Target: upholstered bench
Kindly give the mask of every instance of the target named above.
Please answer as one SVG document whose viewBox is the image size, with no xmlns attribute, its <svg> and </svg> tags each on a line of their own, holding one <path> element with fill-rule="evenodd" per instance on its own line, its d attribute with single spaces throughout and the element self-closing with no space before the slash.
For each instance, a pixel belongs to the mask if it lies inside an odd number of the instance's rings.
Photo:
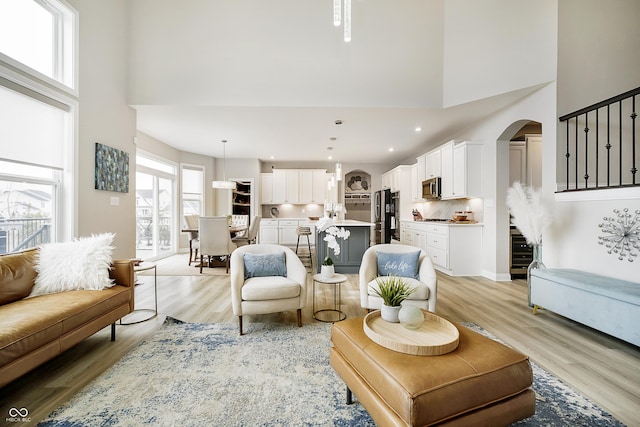
<svg viewBox="0 0 640 427">
<path fill-rule="evenodd" d="M 535 393 L 531 390 L 532 380 L 532 370 L 527 356 L 459 325 L 459 345 L 453 352 L 438 356 L 415 356 L 389 350 L 371 341 L 365 334 L 363 328 L 363 318 L 354 318 L 333 324 L 331 337 L 330 364 L 347 385 L 348 401 L 352 392 L 369 413 L 378 426 L 428 426 L 433 425 L 462 426 L 496 426 L 507 425 L 535 414 Z"/>
<path fill-rule="evenodd" d="M 572 269 L 537 269 L 531 271 L 531 301 L 534 306 L 534 314 L 541 307 L 578 322 L 638 346 L 640 346 L 640 329 L 638 323 L 640 316 L 640 284 Z"/>
</svg>

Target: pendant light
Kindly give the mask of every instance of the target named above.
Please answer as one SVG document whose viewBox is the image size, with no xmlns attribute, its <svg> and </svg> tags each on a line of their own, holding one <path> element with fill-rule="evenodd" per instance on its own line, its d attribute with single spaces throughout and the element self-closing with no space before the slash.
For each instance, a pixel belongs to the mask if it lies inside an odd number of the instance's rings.
<svg viewBox="0 0 640 427">
<path fill-rule="evenodd" d="M 212 187 L 216 189 L 236 189 L 236 182 L 232 181 L 226 181 L 226 146 L 227 140 L 222 140 L 223 146 L 223 181 L 212 181 Z"/>
</svg>

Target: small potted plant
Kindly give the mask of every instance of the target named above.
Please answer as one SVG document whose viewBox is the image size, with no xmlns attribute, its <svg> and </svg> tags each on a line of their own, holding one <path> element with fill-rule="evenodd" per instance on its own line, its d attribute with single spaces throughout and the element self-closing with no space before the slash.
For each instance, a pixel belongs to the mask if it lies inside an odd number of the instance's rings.
<svg viewBox="0 0 640 427">
<path fill-rule="evenodd" d="M 331 257 L 330 256 L 326 256 L 323 261 L 322 263 L 321 270 L 321 276 L 328 278 L 333 277 L 335 273 L 334 267 L 334 263 Z"/>
<path fill-rule="evenodd" d="M 398 314 L 401 308 L 401 303 L 411 295 L 416 289 L 406 284 L 402 278 L 397 276 L 376 277 L 377 288 L 373 286 L 370 287 L 373 292 L 378 296 L 383 299 L 383 305 L 381 309 L 381 316 L 384 320 L 395 323 L 399 323 Z"/>
</svg>

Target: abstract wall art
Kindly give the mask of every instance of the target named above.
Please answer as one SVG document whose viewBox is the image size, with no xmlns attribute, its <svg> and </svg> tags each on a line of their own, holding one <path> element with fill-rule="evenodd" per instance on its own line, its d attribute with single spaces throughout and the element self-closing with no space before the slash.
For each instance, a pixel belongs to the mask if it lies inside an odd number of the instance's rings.
<svg viewBox="0 0 640 427">
<path fill-rule="evenodd" d="M 95 143 L 95 189 L 100 190 L 128 193 L 129 189 L 129 154 L 121 150 L 98 143 Z"/>
</svg>

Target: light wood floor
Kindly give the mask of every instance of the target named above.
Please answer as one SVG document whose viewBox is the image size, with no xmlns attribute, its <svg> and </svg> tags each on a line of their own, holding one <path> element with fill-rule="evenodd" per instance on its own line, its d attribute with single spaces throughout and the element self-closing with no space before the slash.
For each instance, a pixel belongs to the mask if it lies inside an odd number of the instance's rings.
<svg viewBox="0 0 640 427">
<path fill-rule="evenodd" d="M 510 282 L 494 282 L 484 278 L 452 277 L 438 273 L 438 299 L 436 312 L 456 322 L 474 322 L 529 356 L 534 361 L 578 390 L 629 426 L 640 426 L 640 348 L 613 338 L 551 313 L 543 311 L 534 316 L 526 304 L 526 283 L 523 279 Z M 218 276 L 158 276 L 159 316 L 141 324 L 117 327 L 117 341 L 112 343 L 109 339 L 108 327 L 46 364 L 8 385 L 0 389 L 0 420 L 4 421 L 10 407 L 27 408 L 33 424 L 42 419 L 156 330 L 167 315 L 189 322 L 238 322 L 231 312 L 228 277 L 221 268 Z M 366 313 L 360 308 L 356 275 L 348 275 L 349 281 L 342 289 L 342 309 L 349 317 L 362 316 Z M 152 306 L 152 276 L 140 277 L 143 284 L 136 287 L 137 308 Z M 245 324 L 253 322 L 287 322 L 295 325 L 295 312 L 255 316 L 245 316 Z M 317 304 L 329 304 L 330 287 L 317 290 Z M 315 322 L 312 317 L 311 296 L 309 291 L 309 302 L 303 313 L 303 324 Z"/>
</svg>

